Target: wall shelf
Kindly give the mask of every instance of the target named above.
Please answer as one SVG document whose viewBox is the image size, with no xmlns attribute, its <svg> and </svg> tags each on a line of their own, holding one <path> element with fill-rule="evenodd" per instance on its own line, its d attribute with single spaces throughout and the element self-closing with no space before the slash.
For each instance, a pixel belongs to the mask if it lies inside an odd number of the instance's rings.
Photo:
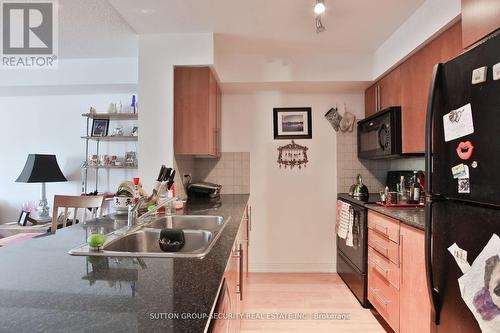
<svg viewBox="0 0 500 333">
<path fill-rule="evenodd" d="M 90 169 L 138 169 L 138 166 L 89 166 Z"/>
<path fill-rule="evenodd" d="M 90 136 L 83 136 L 82 139 L 85 139 L 95 141 L 136 141 L 138 140 L 138 136 L 106 136 L 100 137 L 94 136 L 96 137 Z"/>
<path fill-rule="evenodd" d="M 97 165 L 89 166 L 89 142 L 92 141 L 96 143 L 96 150 L 95 155 L 99 155 L 101 142 L 138 142 L 138 136 L 127 135 L 125 136 L 102 136 L 104 137 L 91 136 L 92 123 L 90 119 L 103 119 L 123 121 L 131 120 L 136 122 L 138 119 L 138 113 L 83 113 L 82 115 L 86 120 L 86 135 L 80 138 L 85 140 L 85 161 L 82 167 L 82 193 L 87 193 L 88 181 L 88 171 L 89 169 L 95 172 L 95 192 L 98 192 L 99 176 L 99 170 L 105 169 L 110 170 L 120 169 L 125 170 L 137 170 L 138 166 L 116 166 L 110 165 L 106 166 Z"/>
<path fill-rule="evenodd" d="M 89 113 L 85 113 L 81 116 L 86 117 L 92 119 L 101 119 L 120 120 L 138 120 L 138 114 L 136 113 Z"/>
</svg>

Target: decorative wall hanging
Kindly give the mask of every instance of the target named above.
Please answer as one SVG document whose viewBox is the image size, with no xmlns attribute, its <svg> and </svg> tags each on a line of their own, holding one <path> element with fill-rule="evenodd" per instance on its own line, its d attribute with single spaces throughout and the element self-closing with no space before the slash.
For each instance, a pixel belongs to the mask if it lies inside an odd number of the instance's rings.
<svg viewBox="0 0 500 333">
<path fill-rule="evenodd" d="M 278 147 L 277 149 L 279 153 L 277 162 L 278 162 L 280 168 L 284 165 L 285 169 L 289 166 L 292 170 L 296 165 L 300 170 L 304 166 L 305 168 L 308 161 L 307 152 L 308 148 L 304 146 L 296 144 L 292 139 L 292 143 L 284 146 Z"/>
<path fill-rule="evenodd" d="M 346 132 L 352 132 L 354 128 L 356 117 L 355 115 L 347 111 L 347 107 L 344 103 L 344 111 L 343 116 L 339 114 L 337 106 L 332 108 L 325 114 L 325 118 L 329 121 L 333 128 L 336 132 L 340 131 L 345 133 Z"/>
<path fill-rule="evenodd" d="M 337 107 L 333 107 L 325 114 L 325 118 L 328 120 L 335 131 L 338 132 L 338 131 L 340 127 L 340 123 L 342 119 L 342 116 L 339 114 L 338 109 Z"/>
<path fill-rule="evenodd" d="M 274 139 L 312 139 L 312 128 L 311 107 L 295 107 L 293 108 L 274 108 L 273 111 L 274 133 Z"/>
<path fill-rule="evenodd" d="M 342 116 L 342 119 L 340 123 L 340 130 L 345 133 L 346 132 L 352 132 L 354 128 L 356 117 L 355 115 L 347 111 L 347 107 L 345 103 L 344 104 L 344 112 Z"/>
</svg>

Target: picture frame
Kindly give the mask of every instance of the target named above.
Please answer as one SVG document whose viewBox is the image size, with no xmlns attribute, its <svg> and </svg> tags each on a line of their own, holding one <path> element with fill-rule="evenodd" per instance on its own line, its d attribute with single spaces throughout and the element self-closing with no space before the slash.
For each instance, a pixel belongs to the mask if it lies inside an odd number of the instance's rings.
<svg viewBox="0 0 500 333">
<path fill-rule="evenodd" d="M 29 211 L 25 211 L 23 210 L 20 215 L 17 224 L 20 226 L 26 226 L 28 221 L 29 221 L 29 217 L 30 213 Z"/>
<path fill-rule="evenodd" d="M 92 129 L 91 136 L 96 137 L 104 137 L 108 135 L 109 123 L 109 119 L 93 119 Z"/>
<path fill-rule="evenodd" d="M 288 107 L 286 108 L 273 108 L 273 120 L 274 138 L 275 140 L 288 139 L 312 139 L 312 107 Z"/>
</svg>

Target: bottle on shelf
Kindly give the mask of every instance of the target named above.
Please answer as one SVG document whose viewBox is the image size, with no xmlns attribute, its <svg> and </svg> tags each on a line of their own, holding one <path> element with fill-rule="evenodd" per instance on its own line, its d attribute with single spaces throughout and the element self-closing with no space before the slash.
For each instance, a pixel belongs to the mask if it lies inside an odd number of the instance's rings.
<svg viewBox="0 0 500 333">
<path fill-rule="evenodd" d="M 137 105 L 136 96 L 134 95 L 132 95 L 131 109 L 133 114 L 136 114 L 137 112 Z"/>
</svg>

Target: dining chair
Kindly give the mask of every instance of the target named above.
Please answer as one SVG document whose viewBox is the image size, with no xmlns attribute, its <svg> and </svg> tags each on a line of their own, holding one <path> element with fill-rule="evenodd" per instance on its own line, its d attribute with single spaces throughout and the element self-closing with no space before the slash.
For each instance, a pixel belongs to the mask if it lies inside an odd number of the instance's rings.
<svg viewBox="0 0 500 333">
<path fill-rule="evenodd" d="M 62 220 L 63 228 L 67 226 L 68 212 L 69 209 L 74 209 L 73 216 L 72 225 L 76 224 L 77 218 L 78 209 L 83 208 L 84 210 L 84 217 L 85 219 L 87 209 L 92 209 L 92 218 L 98 217 L 102 216 L 103 209 L 104 197 L 102 196 L 77 196 L 55 195 L 54 199 L 51 232 L 54 233 L 57 231 L 59 214 L 59 209 L 64 209 L 64 212 L 62 216 Z"/>
</svg>

